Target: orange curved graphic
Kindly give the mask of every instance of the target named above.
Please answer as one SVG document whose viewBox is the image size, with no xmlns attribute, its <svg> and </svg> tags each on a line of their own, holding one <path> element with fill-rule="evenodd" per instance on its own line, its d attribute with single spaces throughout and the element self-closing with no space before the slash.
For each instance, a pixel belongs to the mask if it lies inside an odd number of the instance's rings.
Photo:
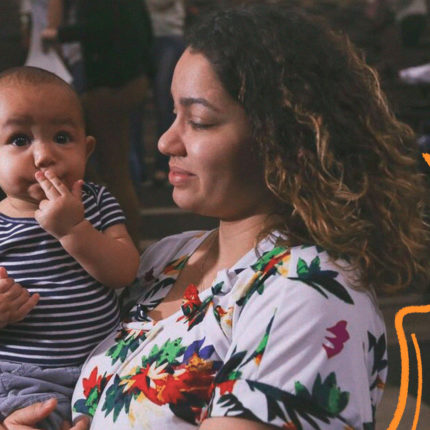
<svg viewBox="0 0 430 430">
<path fill-rule="evenodd" d="M 415 334 L 411 334 L 415 350 L 417 361 L 418 381 L 417 394 L 417 398 L 416 409 L 415 411 L 413 425 L 411 430 L 415 430 L 417 426 L 418 422 L 421 404 L 422 392 L 422 383 L 423 385 L 422 376 L 422 364 L 421 355 L 418 343 Z"/>
<path fill-rule="evenodd" d="M 430 154 L 428 153 L 422 153 L 422 155 L 427 164 L 430 166 Z"/>
<path fill-rule="evenodd" d="M 387 430 L 397 430 L 405 409 L 408 394 L 409 378 L 409 356 L 406 336 L 403 327 L 403 321 L 405 316 L 417 313 L 430 313 L 430 305 L 426 305 L 422 306 L 411 306 L 400 309 L 395 316 L 395 327 L 400 347 L 401 363 L 401 374 L 400 389 L 397 406 L 392 420 Z M 418 422 L 421 403 L 423 375 L 422 374 L 422 366 L 421 355 L 418 343 L 415 334 L 411 335 L 415 349 L 417 359 L 418 379 L 417 401 L 416 406 L 412 430 L 415 430 Z"/>
</svg>

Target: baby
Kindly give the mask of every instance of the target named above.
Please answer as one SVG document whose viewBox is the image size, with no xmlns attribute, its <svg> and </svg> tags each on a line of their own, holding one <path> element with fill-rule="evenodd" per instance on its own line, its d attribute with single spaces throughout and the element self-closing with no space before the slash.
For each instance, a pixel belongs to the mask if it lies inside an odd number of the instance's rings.
<svg viewBox="0 0 430 430">
<path fill-rule="evenodd" d="M 91 350 L 116 326 L 119 320 L 117 299 L 113 289 L 123 287 L 133 281 L 137 271 L 139 256 L 124 225 L 125 219 L 117 202 L 104 187 L 83 181 L 86 163 L 95 145 L 95 138 L 86 136 L 82 109 L 78 97 L 69 85 L 53 74 L 36 68 L 22 67 L 9 70 L 0 74 L 0 186 L 6 196 L 0 203 L 0 414 L 6 416 L 16 409 L 53 397 L 58 399 L 58 408 L 41 426 L 47 429 L 58 429 L 64 420 L 70 420 L 70 397 L 82 363 Z"/>
</svg>

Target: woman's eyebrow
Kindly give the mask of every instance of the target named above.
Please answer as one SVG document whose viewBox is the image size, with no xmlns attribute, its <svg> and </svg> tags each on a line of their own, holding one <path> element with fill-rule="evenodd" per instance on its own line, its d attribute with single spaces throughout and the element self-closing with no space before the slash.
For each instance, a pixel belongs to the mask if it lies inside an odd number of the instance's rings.
<svg viewBox="0 0 430 430">
<path fill-rule="evenodd" d="M 203 98 L 186 97 L 184 98 L 180 98 L 180 104 L 187 107 L 192 105 L 195 104 L 200 104 L 206 107 L 215 111 L 215 112 L 219 112 L 219 109 L 217 108 L 205 99 Z"/>
</svg>

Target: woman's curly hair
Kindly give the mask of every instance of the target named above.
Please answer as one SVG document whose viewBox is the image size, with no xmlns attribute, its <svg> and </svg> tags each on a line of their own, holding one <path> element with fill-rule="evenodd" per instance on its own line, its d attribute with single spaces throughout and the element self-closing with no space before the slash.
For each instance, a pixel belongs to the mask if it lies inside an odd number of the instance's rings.
<svg viewBox="0 0 430 430">
<path fill-rule="evenodd" d="M 294 8 L 260 2 L 256 4 L 234 7 L 216 12 L 196 25 L 188 32 L 187 39 L 191 51 L 203 54 L 210 62 L 227 92 L 243 106 L 249 119 L 258 152 L 264 161 L 265 178 L 267 185 L 279 203 L 278 214 L 282 215 L 281 225 L 271 226 L 287 233 L 287 245 L 316 244 L 324 248 L 333 259 L 344 258 L 359 275 L 356 287 L 367 288 L 372 285 L 378 291 L 393 292 L 418 281 L 427 282 L 430 272 L 429 254 L 430 232 L 425 220 L 428 203 L 424 179 L 418 168 L 419 153 L 414 134 L 408 126 L 398 121 L 388 107 L 376 74 L 365 62 L 362 54 L 355 49 L 346 37 L 330 30 L 323 22 Z"/>
</svg>

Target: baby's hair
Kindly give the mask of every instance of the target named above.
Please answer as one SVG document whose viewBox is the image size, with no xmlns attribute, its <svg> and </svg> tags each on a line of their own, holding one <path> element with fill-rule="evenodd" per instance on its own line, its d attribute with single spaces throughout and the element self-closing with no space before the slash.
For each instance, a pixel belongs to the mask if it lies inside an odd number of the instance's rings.
<svg viewBox="0 0 430 430">
<path fill-rule="evenodd" d="M 16 67 L 10 68 L 0 73 L 0 82 L 5 81 L 12 83 L 19 83 L 32 85 L 45 84 L 58 84 L 66 87 L 73 91 L 69 84 L 68 84 L 62 79 L 53 73 L 46 70 L 35 67 L 27 66 Z"/>
<path fill-rule="evenodd" d="M 83 120 L 84 122 L 84 112 L 78 95 L 72 87 L 68 83 L 58 76 L 51 72 L 40 68 L 29 66 L 22 66 L 10 68 L 0 73 L 0 92 L 2 86 L 7 85 L 5 86 L 25 85 L 38 87 L 41 85 L 57 85 L 63 88 L 70 93 L 71 97 L 75 99 Z"/>
</svg>

